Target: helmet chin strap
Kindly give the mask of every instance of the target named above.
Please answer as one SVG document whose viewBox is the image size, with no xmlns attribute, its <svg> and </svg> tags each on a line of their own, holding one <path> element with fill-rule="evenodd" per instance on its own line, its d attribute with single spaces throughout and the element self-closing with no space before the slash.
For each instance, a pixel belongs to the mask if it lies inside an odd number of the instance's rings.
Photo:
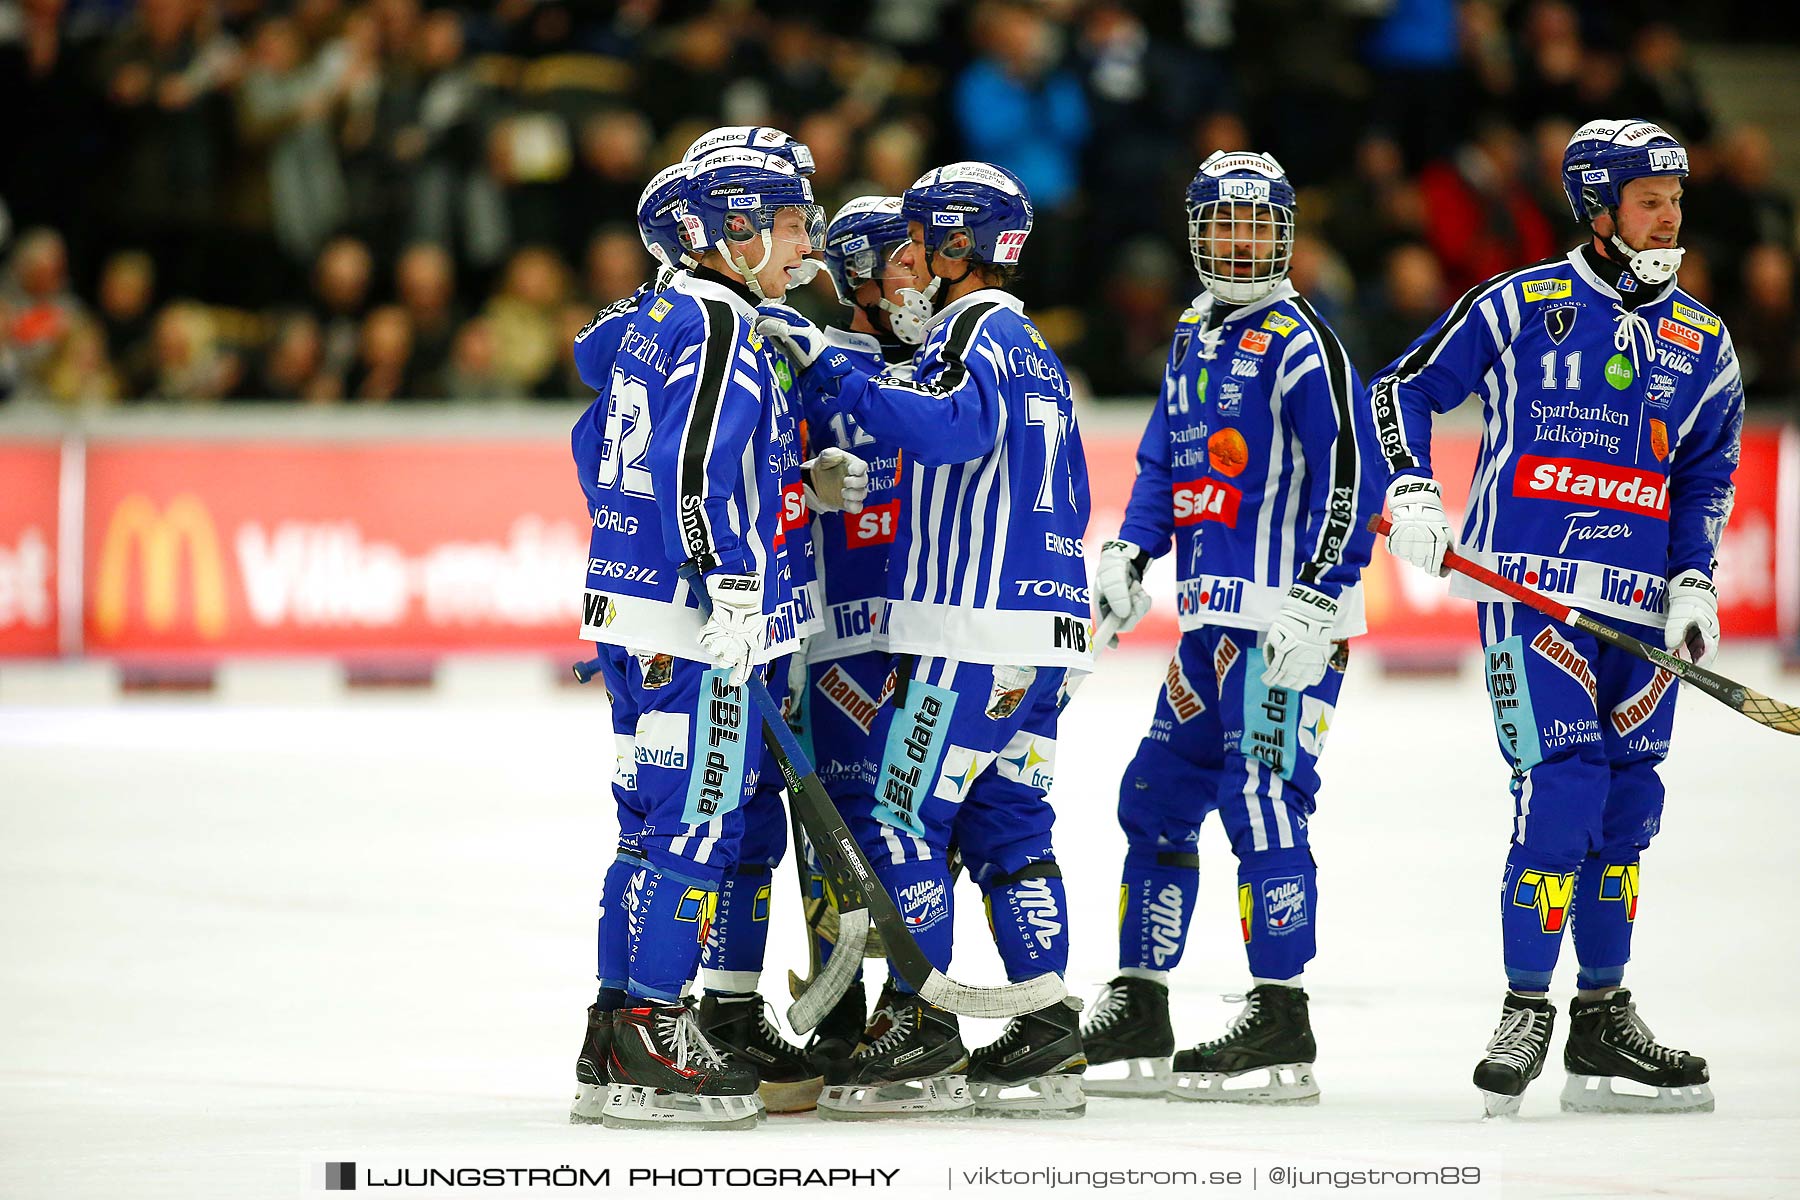
<svg viewBox="0 0 1800 1200">
<path fill-rule="evenodd" d="M 759 234 L 763 249 L 762 259 L 752 268 L 743 257 L 730 248 L 730 243 L 722 238 L 720 245 L 732 267 L 738 272 L 747 287 L 760 302 L 772 299 L 764 291 L 757 275 L 768 263 L 773 253 L 771 232 L 763 229 Z M 786 296 L 785 288 L 781 294 L 773 298 L 778 300 Z"/>
</svg>

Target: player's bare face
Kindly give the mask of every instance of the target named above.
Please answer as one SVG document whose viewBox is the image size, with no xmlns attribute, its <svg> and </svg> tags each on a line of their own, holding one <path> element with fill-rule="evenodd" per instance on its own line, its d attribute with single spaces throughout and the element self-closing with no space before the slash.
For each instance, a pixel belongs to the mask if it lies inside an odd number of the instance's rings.
<svg viewBox="0 0 1800 1200">
<path fill-rule="evenodd" d="M 1278 248 L 1278 232 L 1273 214 L 1268 208 L 1252 204 L 1221 205 L 1208 223 L 1202 237 L 1202 250 L 1214 260 L 1218 273 L 1244 279 L 1266 274 Z"/>
<path fill-rule="evenodd" d="M 1682 179 L 1672 176 L 1652 176 L 1627 181 L 1622 187 L 1617 219 L 1617 232 L 1621 239 L 1635 251 L 1672 248 L 1677 245 L 1682 221 Z M 1604 238 L 1607 234 L 1607 217 L 1596 219 L 1596 230 Z"/>
<path fill-rule="evenodd" d="M 757 281 L 766 294 L 773 296 L 786 293 L 792 283 L 790 273 L 814 250 L 808 235 L 805 217 L 798 208 L 785 208 L 777 212 L 771 226 L 771 243 L 768 261 L 757 274 Z"/>
</svg>

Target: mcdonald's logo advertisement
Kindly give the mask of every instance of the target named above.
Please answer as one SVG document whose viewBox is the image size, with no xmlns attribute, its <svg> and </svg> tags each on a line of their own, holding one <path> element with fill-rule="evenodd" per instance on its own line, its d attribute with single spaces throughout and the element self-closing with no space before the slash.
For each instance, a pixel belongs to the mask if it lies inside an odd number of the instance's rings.
<svg viewBox="0 0 1800 1200">
<path fill-rule="evenodd" d="M 85 519 L 86 645 L 90 652 L 222 655 L 247 653 L 422 654 L 458 649 L 576 650 L 587 539 L 586 511 L 557 453 L 543 444 L 392 444 L 177 443 L 159 446 L 97 445 L 88 455 Z"/>
<path fill-rule="evenodd" d="M 60 451 L 53 442 L 0 446 L 0 656 L 48 657 L 59 653 L 58 593 L 59 483 Z"/>
</svg>

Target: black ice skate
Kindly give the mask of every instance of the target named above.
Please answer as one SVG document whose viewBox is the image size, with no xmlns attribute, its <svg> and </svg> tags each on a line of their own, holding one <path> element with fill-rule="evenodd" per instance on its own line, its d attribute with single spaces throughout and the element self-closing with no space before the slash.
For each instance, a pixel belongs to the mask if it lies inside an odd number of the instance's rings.
<svg viewBox="0 0 1800 1200">
<path fill-rule="evenodd" d="M 1052 1005 L 1012 1019 L 996 1042 L 972 1052 L 967 1078 L 977 1114 L 1016 1117 L 1076 1118 L 1085 1114 L 1082 1074 L 1087 1065 L 1079 1029 L 1080 1003 L 1074 997 L 1066 997 Z"/>
<path fill-rule="evenodd" d="M 1486 1117 L 1508 1116 L 1517 1114 L 1525 1087 L 1540 1074 L 1544 1065 L 1557 1011 L 1547 998 L 1523 996 L 1509 991 L 1505 997 L 1502 1018 L 1474 1072 L 1473 1081 L 1482 1092 Z"/>
<path fill-rule="evenodd" d="M 619 1010 L 615 1015 L 612 1051 L 609 1063 L 610 1089 L 602 1121 L 608 1128 L 669 1128 L 736 1129 L 752 1127 L 763 1120 L 763 1104 L 757 1094 L 758 1080 L 754 1069 L 728 1062 L 699 1031 L 690 1002 L 673 1005 L 653 1005 Z"/>
<path fill-rule="evenodd" d="M 1560 1098 L 1563 1111 L 1610 1113 L 1669 1113 L 1714 1111 L 1706 1059 L 1658 1044 L 1650 1030 L 1638 1016 L 1629 990 L 1619 988 L 1606 997 L 1592 1001 L 1572 1000 L 1564 1061 L 1569 1076 Z M 1614 1086 L 1622 1082 L 1628 1086 L 1623 1092 Z"/>
<path fill-rule="evenodd" d="M 845 992 L 821 1020 L 808 1044 L 806 1052 L 816 1074 L 823 1076 L 829 1072 L 832 1063 L 848 1060 L 862 1042 L 866 1021 L 866 990 L 861 979 L 855 979 L 848 986 Z"/>
<path fill-rule="evenodd" d="M 1246 1007 L 1221 1037 L 1175 1054 L 1171 1064 L 1173 1076 L 1167 1096 L 1184 1101 L 1221 1101 L 1242 1103 L 1311 1105 L 1318 1103 L 1319 1089 L 1313 1073 L 1316 1045 L 1310 1026 L 1305 991 L 1267 983 L 1252 989 L 1245 998 Z M 1248 1074 L 1252 1079 L 1235 1083 Z"/>
<path fill-rule="evenodd" d="M 967 1115 L 973 1107 L 966 1075 L 970 1062 L 953 1015 L 910 994 L 896 994 L 890 1006 L 877 1012 L 873 1026 L 865 1033 L 865 1043 L 850 1059 L 834 1064 L 817 1104 L 821 1119 L 842 1120 Z"/>
<path fill-rule="evenodd" d="M 613 1036 L 613 1014 L 592 1004 L 587 1011 L 587 1024 L 583 1043 L 576 1066 L 577 1090 L 570 1113 L 570 1123 L 601 1124 L 608 1091 L 608 1064 Z"/>
<path fill-rule="evenodd" d="M 1163 1096 L 1170 1087 L 1170 1058 L 1175 1049 L 1166 985 L 1148 979 L 1120 976 L 1104 987 L 1079 1032 L 1090 1066 L 1082 1081 L 1086 1094 L 1103 1096 Z M 1104 1065 L 1111 1068 L 1097 1073 L 1095 1069 Z"/>
<path fill-rule="evenodd" d="M 703 1035 L 733 1063 L 753 1068 L 759 1080 L 758 1092 L 768 1113 L 808 1112 L 815 1107 L 823 1081 L 822 1073 L 814 1067 L 800 1048 L 788 1042 L 768 1019 L 765 1002 L 759 993 L 741 997 L 706 996 L 701 1003 L 697 1021 Z"/>
</svg>

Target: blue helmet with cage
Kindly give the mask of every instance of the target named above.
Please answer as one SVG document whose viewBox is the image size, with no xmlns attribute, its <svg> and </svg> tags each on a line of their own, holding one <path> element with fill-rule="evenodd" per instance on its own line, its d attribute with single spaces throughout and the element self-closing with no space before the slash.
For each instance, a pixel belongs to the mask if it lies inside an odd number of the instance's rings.
<svg viewBox="0 0 1800 1200">
<path fill-rule="evenodd" d="M 726 126 L 710 130 L 692 142 L 682 156 L 684 162 L 693 162 L 719 150 L 734 149 L 758 150 L 785 158 L 803 177 L 814 174 L 814 161 L 809 148 L 784 131 L 774 127 L 762 126 Z"/>
<path fill-rule="evenodd" d="M 667 269 L 693 266 L 695 260 L 690 256 L 679 235 L 679 214 L 684 201 L 683 186 L 691 165 L 683 162 L 666 168 L 653 177 L 640 196 L 637 212 L 638 228 L 645 247 L 661 266 Z"/>
<path fill-rule="evenodd" d="M 927 261 L 940 254 L 952 260 L 968 259 L 982 263 L 1002 266 L 1017 264 L 1033 223 L 1034 210 L 1023 183 L 1012 172 L 990 163 L 966 161 L 935 168 L 916 180 L 902 196 L 904 218 L 922 225 Z"/>
<path fill-rule="evenodd" d="M 831 220 L 825 236 L 825 264 L 841 304 L 861 309 L 878 329 L 884 319 L 890 331 L 901 341 L 916 346 L 924 340 L 925 326 L 932 313 L 928 297 L 914 288 L 900 288 L 900 304 L 881 294 L 873 304 L 862 305 L 855 296 L 860 285 L 870 282 L 879 283 L 900 249 L 910 243 L 902 197 L 862 196 L 849 201 Z M 903 269 L 902 274 L 911 279 L 911 271 Z"/>
<path fill-rule="evenodd" d="M 773 253 L 776 219 L 783 210 L 798 209 L 806 241 L 812 249 L 822 245 L 825 230 L 823 211 L 814 199 L 810 183 L 787 159 L 761 150 L 718 150 L 693 163 L 682 188 L 684 202 L 679 219 L 683 245 L 694 259 L 713 249 L 720 253 L 760 300 L 779 298 L 766 295 L 756 274 L 766 266 Z M 754 251 L 758 256 L 754 263 L 746 256 Z"/>
<path fill-rule="evenodd" d="M 1269 154 L 1238 151 L 1216 151 L 1202 163 L 1185 193 L 1190 250 L 1199 279 L 1213 296 L 1233 304 L 1251 303 L 1269 294 L 1286 278 L 1292 260 L 1296 207 L 1295 192 L 1279 163 Z"/>
<path fill-rule="evenodd" d="M 1625 184 L 1632 180 L 1654 176 L 1687 177 L 1689 170 L 1687 152 L 1677 139 L 1652 122 L 1635 119 L 1592 121 L 1575 131 L 1564 151 L 1561 176 L 1574 218 L 1585 227 L 1598 215 L 1612 215 L 1616 223 L 1610 242 L 1639 280 L 1653 287 L 1674 276 L 1684 251 L 1674 247 L 1634 250 L 1617 233 L 1616 218 Z"/>
<path fill-rule="evenodd" d="M 855 306 L 855 292 L 861 284 L 879 279 L 881 267 L 888 261 L 892 251 L 910 240 L 900 197 L 863 196 L 850 200 L 831 219 L 825 235 L 825 264 L 841 304 Z"/>
</svg>

